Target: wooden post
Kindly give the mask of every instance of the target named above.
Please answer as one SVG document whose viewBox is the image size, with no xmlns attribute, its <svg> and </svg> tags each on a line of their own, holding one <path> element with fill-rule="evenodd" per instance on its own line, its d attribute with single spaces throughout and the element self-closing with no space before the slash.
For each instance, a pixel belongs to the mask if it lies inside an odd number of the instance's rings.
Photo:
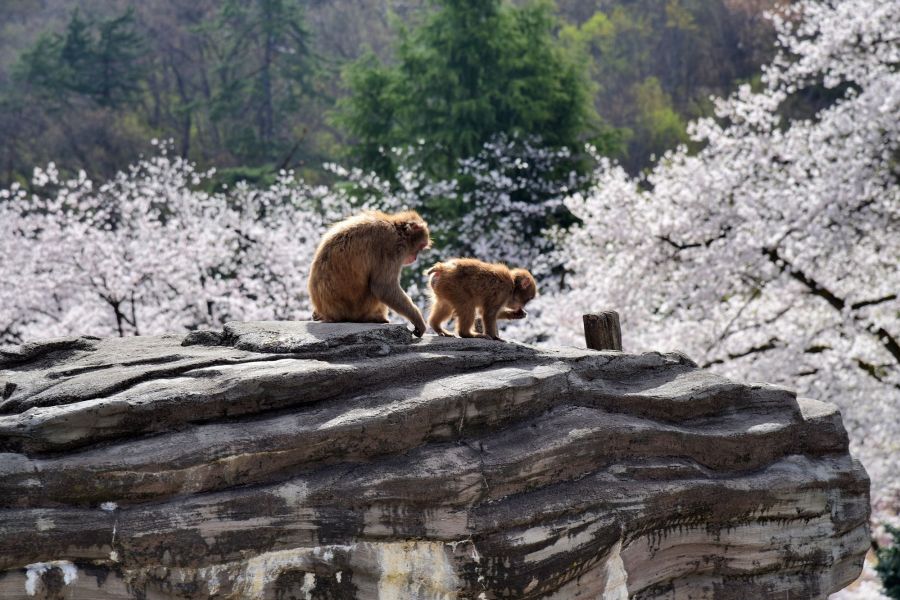
<svg viewBox="0 0 900 600">
<path fill-rule="evenodd" d="M 583 315 L 584 331 L 587 348 L 595 350 L 622 350 L 622 343 L 619 316 L 616 311 L 602 311 L 598 313 Z"/>
</svg>

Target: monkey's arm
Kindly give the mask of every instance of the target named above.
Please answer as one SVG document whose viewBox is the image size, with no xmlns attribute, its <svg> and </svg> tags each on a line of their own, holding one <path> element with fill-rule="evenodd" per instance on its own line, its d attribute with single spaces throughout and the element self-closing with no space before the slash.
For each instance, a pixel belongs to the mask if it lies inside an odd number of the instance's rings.
<svg viewBox="0 0 900 600">
<path fill-rule="evenodd" d="M 400 286 L 399 281 L 389 281 L 391 282 L 377 281 L 372 281 L 371 290 L 377 299 L 385 304 L 391 309 L 407 318 L 414 326 L 414 333 L 417 337 L 421 337 L 427 328 L 423 317 L 420 311 Z"/>
<path fill-rule="evenodd" d="M 498 313 L 497 318 L 500 319 L 513 320 L 526 318 L 527 312 L 523 309 L 515 310 L 507 309 L 503 309 Z"/>
</svg>

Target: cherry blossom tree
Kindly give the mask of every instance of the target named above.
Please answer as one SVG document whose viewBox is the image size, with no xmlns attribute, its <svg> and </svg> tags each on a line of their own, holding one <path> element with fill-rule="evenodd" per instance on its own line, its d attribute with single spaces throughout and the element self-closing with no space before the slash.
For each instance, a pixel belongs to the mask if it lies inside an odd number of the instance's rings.
<svg viewBox="0 0 900 600">
<path fill-rule="evenodd" d="M 689 133 L 704 148 L 693 155 L 684 148 L 668 153 L 646 176 L 633 180 L 617 165 L 602 161 L 590 192 L 572 195 L 565 204 L 583 222 L 565 239 L 560 256 L 570 272 L 567 289 L 540 300 L 541 317 L 522 324 L 533 334 L 557 342 L 580 343 L 582 313 L 606 307 L 621 311 L 626 348 L 632 350 L 681 348 L 702 365 L 742 379 L 777 382 L 840 405 L 855 450 L 869 469 L 876 501 L 896 509 L 900 489 L 897 415 L 900 404 L 900 78 L 900 3 L 876 0 L 800 1 L 775 18 L 780 50 L 775 61 L 764 69 L 760 90 L 744 84 L 733 96 L 715 101 L 715 116 L 694 122 Z M 817 85 L 831 91 L 838 99 L 808 119 L 786 120 L 783 107 L 798 92 Z"/>
<path fill-rule="evenodd" d="M 19 186 L 0 192 L 0 303 L 0 344 L 71 335 L 131 335 L 154 334 L 220 326 L 227 320 L 309 318 L 306 280 L 315 246 L 327 226 L 354 211 L 372 208 L 387 210 L 417 209 L 429 216 L 439 247 L 407 272 L 408 289 L 424 308 L 426 285 L 422 272 L 438 258 L 472 255 L 524 265 L 535 264 L 548 255 L 549 241 L 540 235 L 540 225 L 566 212 L 561 202 L 578 178 L 567 169 L 571 158 L 567 151 L 544 149 L 538 142 L 501 137 L 487 144 L 477 156 L 461 162 L 458 178 L 433 181 L 416 168 L 415 149 L 403 151 L 405 164 L 392 184 L 364 171 L 327 166 L 340 182 L 332 187 L 308 185 L 285 172 L 271 187 L 257 190 L 243 183 L 221 193 L 205 193 L 214 171 L 199 171 L 190 162 L 169 155 L 167 144 L 158 144 L 158 155 L 143 160 L 98 188 L 83 175 L 64 181 L 55 165 L 35 170 L 31 193 Z M 440 212 L 462 206 L 455 216 Z"/>
<path fill-rule="evenodd" d="M 626 350 L 683 350 L 700 364 L 737 378 L 779 383 L 840 405 L 854 450 L 869 470 L 877 519 L 888 519 L 900 504 L 900 457 L 897 412 L 900 407 L 900 26 L 900 3 L 877 0 L 799 0 L 772 17 L 778 30 L 779 55 L 764 70 L 760 86 L 744 85 L 731 97 L 715 100 L 715 115 L 692 123 L 690 134 L 700 151 L 680 148 L 665 155 L 653 170 L 636 179 L 602 158 L 588 188 L 567 170 L 570 156 L 532 141 L 498 137 L 461 165 L 458 178 L 433 182 L 415 167 L 415 148 L 394 182 L 331 165 L 342 184 L 329 188 L 310 186 L 285 173 L 274 186 L 257 190 L 243 184 L 219 194 L 201 191 L 210 174 L 162 151 L 97 189 L 83 176 L 63 182 L 54 167 L 36 171 L 32 193 L 16 186 L 0 194 L 0 343 L 72 334 L 133 335 L 216 326 L 229 319 L 304 318 L 310 314 L 304 285 L 315 244 L 326 225 L 361 207 L 416 208 L 428 215 L 439 246 L 420 263 L 462 254 L 531 267 L 541 276 L 541 296 L 509 337 L 581 345 L 581 314 L 605 307 L 621 311 Z M 786 118 L 793 96 L 813 88 L 826 90 L 836 99 L 808 118 Z M 540 234 L 534 224 L 549 221 L 560 226 Z M 419 274 L 411 292 L 422 292 L 425 280 Z M 566 273 L 564 285 L 556 276 L 562 266 Z"/>
<path fill-rule="evenodd" d="M 549 223 L 563 228 L 574 221 L 564 202 L 566 196 L 579 189 L 585 188 L 590 178 L 578 174 L 577 163 L 582 157 L 574 157 L 568 149 L 547 147 L 539 138 L 499 135 L 483 145 L 476 155 L 459 161 L 455 176 L 447 179 L 431 179 L 417 161 L 422 148 L 392 148 L 390 163 L 398 165 L 396 181 L 390 182 L 359 169 L 348 169 L 330 163 L 327 168 L 349 186 L 357 202 L 389 211 L 416 209 L 427 219 L 435 247 L 406 273 L 407 291 L 422 307 L 428 303 L 426 270 L 436 261 L 457 257 L 477 257 L 483 260 L 528 268 L 543 281 L 544 290 L 558 289 L 563 258 L 554 251 L 555 240 L 543 231 Z"/>
<path fill-rule="evenodd" d="M 310 258 L 325 226 L 352 210 L 349 199 L 326 188 L 303 185 L 286 172 L 268 189 L 258 191 L 242 184 L 224 194 L 200 191 L 213 172 L 200 172 L 184 159 L 170 157 L 164 144 L 157 156 L 144 160 L 97 189 L 83 176 L 62 182 L 54 165 L 35 171 L 32 194 L 19 187 L 0 192 L 0 245 L 4 259 L 0 265 L 0 343 L 77 334 L 110 335 L 154 334 L 219 325 L 229 319 L 281 319 L 309 317 L 306 283 Z"/>
<path fill-rule="evenodd" d="M 444 259 L 456 256 L 476 256 L 487 261 L 498 261 L 518 265 L 539 265 L 535 269 L 549 274 L 555 265 L 545 261 L 553 247 L 552 240 L 542 234 L 548 224 L 567 225 L 573 220 L 564 203 L 565 196 L 585 186 L 587 178 L 578 174 L 575 165 L 578 159 L 566 148 L 546 147 L 539 138 L 499 135 L 483 145 L 475 156 L 460 160 L 455 175 L 450 179 L 435 180 L 428 177 L 418 161 L 421 148 L 393 149 L 391 163 L 398 165 L 397 181 L 392 183 L 360 170 L 350 170 L 329 164 L 329 169 L 354 186 L 354 193 L 368 204 L 390 210 L 414 208 L 427 217 L 436 246 L 437 258 Z"/>
</svg>

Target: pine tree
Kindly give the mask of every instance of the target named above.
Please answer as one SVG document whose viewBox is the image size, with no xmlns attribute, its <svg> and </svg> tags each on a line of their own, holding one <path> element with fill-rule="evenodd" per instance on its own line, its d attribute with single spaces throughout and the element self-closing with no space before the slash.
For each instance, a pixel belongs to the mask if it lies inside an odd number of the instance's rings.
<svg viewBox="0 0 900 600">
<path fill-rule="evenodd" d="M 351 95 L 340 104 L 336 120 L 358 143 L 354 154 L 362 165 L 390 177 L 395 167 L 386 149 L 414 144 L 420 147 L 423 164 L 434 176 L 451 176 L 459 159 L 476 155 L 484 144 L 501 133 L 540 137 L 548 146 L 575 148 L 599 130 L 599 121 L 590 102 L 591 87 L 587 75 L 577 60 L 558 43 L 554 35 L 556 23 L 550 2 L 535 2 L 520 8 L 499 0 L 438 0 L 438 9 L 419 28 L 400 32 L 400 40 L 395 49 L 396 65 L 384 66 L 370 54 L 353 64 L 344 75 Z"/>
<path fill-rule="evenodd" d="M 141 70 L 139 66 L 140 57 L 144 50 L 143 40 L 135 28 L 133 9 L 128 9 L 122 16 L 98 23 L 99 38 L 94 47 L 92 68 L 85 73 L 93 75 L 93 82 L 83 81 L 84 88 L 94 90 L 92 95 L 99 105 L 110 106 L 126 103 L 136 96 L 140 90 Z"/>
<path fill-rule="evenodd" d="M 219 51 L 219 90 L 214 100 L 213 119 L 224 127 L 228 144 L 238 156 L 275 158 L 292 147 L 296 148 L 300 134 L 285 129 L 286 115 L 297 111 L 312 95 L 319 63 L 311 48 L 311 35 L 306 26 L 302 6 L 298 0 L 255 0 L 251 2 L 228 0 L 223 5 L 219 21 L 210 33 Z"/>
<path fill-rule="evenodd" d="M 46 34 L 40 37 L 33 47 L 22 55 L 16 70 L 17 79 L 31 86 L 47 100 L 65 104 L 70 93 L 91 99 L 99 106 L 114 107 L 130 103 L 139 91 L 143 73 L 141 62 L 144 43 L 135 26 L 134 12 L 130 9 L 118 17 L 97 22 L 85 19 L 77 8 L 72 13 L 64 34 Z"/>
</svg>

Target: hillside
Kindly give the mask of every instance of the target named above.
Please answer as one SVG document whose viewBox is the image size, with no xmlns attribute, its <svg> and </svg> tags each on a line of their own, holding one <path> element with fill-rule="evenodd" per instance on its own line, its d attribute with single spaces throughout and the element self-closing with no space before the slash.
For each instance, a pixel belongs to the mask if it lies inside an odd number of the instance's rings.
<svg viewBox="0 0 900 600">
<path fill-rule="evenodd" d="M 275 21 L 296 19 L 296 48 L 282 48 L 263 92 L 258 77 L 262 53 L 257 42 L 240 25 L 257 17 L 265 28 L 263 4 L 203 1 L 187 4 L 173 0 L 145 3 L 105 0 L 80 1 L 77 16 L 64 0 L 6 2 L 0 28 L 0 135 L 8 141 L 0 151 L 0 186 L 27 179 L 33 167 L 52 160 L 70 170 L 83 169 L 90 175 L 108 176 L 148 150 L 150 138 L 172 138 L 179 153 L 207 166 L 238 168 L 238 174 L 253 179 L 280 167 L 299 167 L 315 178 L 322 160 L 342 159 L 353 140 L 331 123 L 335 101 L 346 93 L 339 74 L 346 65 L 368 50 L 389 60 L 399 26 L 413 24 L 434 7 L 423 1 L 357 0 L 280 2 Z M 656 0 L 561 0 L 557 5 L 559 42 L 582 57 L 594 83 L 594 106 L 609 127 L 618 130 L 621 143 L 617 155 L 631 172 L 647 166 L 655 155 L 685 140 L 686 121 L 709 111 L 708 96 L 725 94 L 739 82 L 753 78 L 772 52 L 772 31 L 762 12 L 778 0 L 670 0 L 664 3 Z M 118 44 L 107 59 L 120 62 L 122 96 L 114 101 L 93 91 L 96 76 L 81 85 L 68 74 L 54 75 L 51 61 L 53 35 L 64 36 L 73 18 L 80 19 L 85 40 L 101 40 L 103 28 L 126 14 L 130 6 L 134 17 L 117 25 Z"/>
</svg>

